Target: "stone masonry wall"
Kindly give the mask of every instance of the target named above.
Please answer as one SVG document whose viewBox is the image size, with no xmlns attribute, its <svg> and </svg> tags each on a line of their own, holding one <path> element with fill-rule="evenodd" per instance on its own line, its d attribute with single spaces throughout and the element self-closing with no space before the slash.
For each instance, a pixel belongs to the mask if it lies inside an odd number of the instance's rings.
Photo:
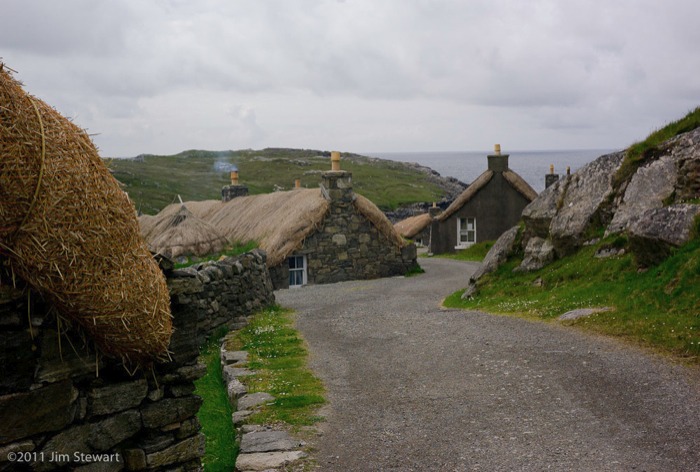
<svg viewBox="0 0 700 472">
<path fill-rule="evenodd" d="M 334 202 L 322 228 L 306 239 L 302 248 L 293 255 L 306 255 L 308 263 L 308 283 L 312 284 L 331 283 L 350 280 L 369 279 L 398 275 L 403 275 L 416 264 L 416 247 L 412 245 L 400 248 L 390 241 L 361 213 L 350 203 Z"/>
<path fill-rule="evenodd" d="M 274 302 L 263 251 L 254 252 L 194 269 L 172 272 L 169 282 L 175 331 L 170 343 L 171 359 L 154 364 L 152 371 L 128 374 L 119 360 L 98 357 L 81 331 L 65 320 L 59 321 L 39 295 L 18 283 L 16 289 L 5 270 L 0 284 L 0 471 L 51 471 L 116 472 L 124 470 L 144 470 L 158 472 L 184 472 L 200 470 L 205 441 L 197 415 L 202 399 L 194 394 L 194 381 L 205 374 L 206 366 L 197 362 L 199 350 L 207 335 L 221 327 L 240 323 L 257 308 Z"/>
<path fill-rule="evenodd" d="M 171 349 L 176 360 L 190 357 L 192 346 L 201 346 L 211 334 L 223 327 L 230 329 L 240 329 L 246 323 L 246 317 L 260 309 L 275 303 L 272 284 L 266 264 L 267 257 L 264 250 L 256 249 L 242 255 L 227 258 L 221 261 L 200 263 L 168 274 L 167 281 L 171 297 L 171 309 L 175 317 L 174 321 L 175 333 L 171 341 Z M 196 339 L 193 345 L 191 338 Z"/>
</svg>

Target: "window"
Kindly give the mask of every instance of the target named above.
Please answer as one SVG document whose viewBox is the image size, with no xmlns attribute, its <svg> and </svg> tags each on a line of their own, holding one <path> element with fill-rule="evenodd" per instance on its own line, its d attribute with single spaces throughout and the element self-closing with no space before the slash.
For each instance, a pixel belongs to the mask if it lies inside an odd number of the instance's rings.
<svg viewBox="0 0 700 472">
<path fill-rule="evenodd" d="M 458 232 L 457 239 L 458 243 L 455 249 L 462 249 L 468 247 L 472 245 L 476 242 L 476 227 L 475 218 L 458 218 Z"/>
<path fill-rule="evenodd" d="M 290 288 L 294 287 L 298 287 L 307 284 L 306 260 L 305 256 L 292 256 L 288 258 L 289 264 L 289 284 Z"/>
</svg>

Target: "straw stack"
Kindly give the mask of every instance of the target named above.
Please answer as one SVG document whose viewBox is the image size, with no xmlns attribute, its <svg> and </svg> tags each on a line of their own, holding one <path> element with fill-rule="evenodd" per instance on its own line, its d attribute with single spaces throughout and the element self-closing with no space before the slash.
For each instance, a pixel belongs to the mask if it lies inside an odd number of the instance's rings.
<svg viewBox="0 0 700 472">
<path fill-rule="evenodd" d="M 139 235 L 139 227 L 133 205 L 109 172 L 87 134 L 43 102 L 25 93 L 6 67 L 0 62 L 0 252 L 9 258 L 12 270 L 61 310 L 62 315 L 77 322 L 85 328 L 104 354 L 121 356 L 126 362 L 146 363 L 166 351 L 171 333 L 171 319 L 168 293 L 164 278 Z"/>
</svg>

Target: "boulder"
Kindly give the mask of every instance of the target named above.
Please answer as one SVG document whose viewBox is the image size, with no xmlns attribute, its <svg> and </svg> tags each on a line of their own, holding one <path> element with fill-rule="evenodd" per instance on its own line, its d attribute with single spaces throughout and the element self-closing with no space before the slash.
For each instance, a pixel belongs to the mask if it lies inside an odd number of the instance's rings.
<svg viewBox="0 0 700 472">
<path fill-rule="evenodd" d="M 583 244 L 584 232 L 588 229 L 600 207 L 613 192 L 613 179 L 625 156 L 626 150 L 602 156 L 580 169 L 564 182 L 565 187 L 556 214 L 552 219 L 549 230 L 550 237 L 557 256 L 563 257 L 572 253 Z"/>
<path fill-rule="evenodd" d="M 488 252 L 479 268 L 470 278 L 470 282 L 478 280 L 482 276 L 486 274 L 491 273 L 498 269 L 506 260 L 508 255 L 511 250 L 519 232 L 520 228 L 519 226 L 514 226 L 502 234 Z"/>
<path fill-rule="evenodd" d="M 522 212 L 522 218 L 527 230 L 537 236 L 544 239 L 548 237 L 552 219 L 556 216 L 558 209 L 558 205 L 564 194 L 570 176 L 567 176 L 548 187 L 539 194 L 537 198 L 527 205 Z"/>
<path fill-rule="evenodd" d="M 553 261 L 555 257 L 555 252 L 551 241 L 535 236 L 529 240 L 525 250 L 524 258 L 520 266 L 514 269 L 514 272 L 532 272 L 540 269 Z"/>
<path fill-rule="evenodd" d="M 611 222 L 606 231 L 605 236 L 619 232 L 624 232 L 630 224 L 648 210 L 663 207 L 663 202 L 674 190 L 674 185 L 679 176 L 675 161 L 670 155 L 665 155 L 658 160 L 639 168 L 632 178 L 625 191 L 622 201 L 618 207 Z"/>
<path fill-rule="evenodd" d="M 646 211 L 640 218 L 631 224 L 628 230 L 628 244 L 638 265 L 642 267 L 649 267 L 659 263 L 668 256 L 673 248 L 677 248 L 688 242 L 694 218 L 700 213 L 700 205 L 690 204 L 680 204 Z"/>
</svg>

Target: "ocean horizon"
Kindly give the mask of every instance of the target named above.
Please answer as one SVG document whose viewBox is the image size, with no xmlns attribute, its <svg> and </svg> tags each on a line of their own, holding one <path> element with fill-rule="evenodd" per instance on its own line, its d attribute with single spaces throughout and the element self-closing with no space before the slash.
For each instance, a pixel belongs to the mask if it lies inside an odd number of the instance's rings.
<svg viewBox="0 0 700 472">
<path fill-rule="evenodd" d="M 509 168 L 516 172 L 524 179 L 539 193 L 545 188 L 545 174 L 549 173 L 550 165 L 554 165 L 554 172 L 561 176 L 565 174 L 568 165 L 572 173 L 600 156 L 618 151 L 613 149 L 589 149 L 587 150 L 525 151 L 511 151 L 503 154 L 509 154 Z M 362 155 L 401 162 L 415 162 L 421 165 L 429 167 L 438 172 L 444 177 L 450 176 L 468 184 L 472 182 L 487 169 L 487 156 L 494 151 L 465 151 L 463 152 L 363 152 Z"/>
</svg>

